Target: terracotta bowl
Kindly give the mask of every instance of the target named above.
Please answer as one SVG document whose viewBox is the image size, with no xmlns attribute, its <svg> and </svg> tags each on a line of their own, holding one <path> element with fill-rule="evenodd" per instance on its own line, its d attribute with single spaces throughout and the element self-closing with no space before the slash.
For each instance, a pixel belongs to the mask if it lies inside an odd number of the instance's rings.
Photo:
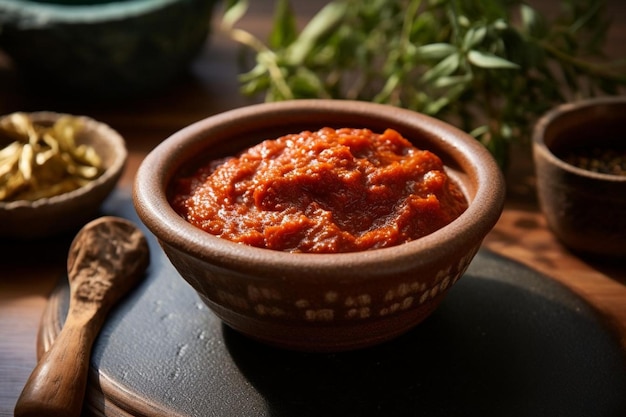
<svg viewBox="0 0 626 417">
<path fill-rule="evenodd" d="M 158 239 L 165 252 L 182 277 L 190 283 L 204 301 L 227 325 L 255 339 L 284 348 L 307 351 L 340 351 L 374 345 L 398 336 L 418 324 L 433 312 L 456 281 L 461 277 L 479 248 L 483 239 L 500 217 L 504 198 L 504 183 L 499 169 L 489 153 L 473 138 L 451 126 L 417 113 L 392 107 L 362 102 L 315 100 L 302 100 L 256 105 L 231 111 L 202 120 L 174 134 L 151 152 L 138 169 L 134 190 L 134 202 L 140 218 Z M 251 247 L 215 237 L 193 226 L 176 214 L 167 201 L 168 186 L 181 170 L 195 165 L 199 154 L 207 158 L 233 154 L 263 140 L 306 130 L 316 130 L 324 126 L 369 128 L 380 132 L 388 127 L 396 129 L 420 148 L 432 150 L 443 159 L 451 176 L 461 187 L 469 201 L 469 208 L 459 218 L 447 226 L 423 238 L 390 248 L 342 254 L 298 254 Z"/>
<path fill-rule="evenodd" d="M 594 172 L 564 161 L 567 151 L 579 149 L 589 152 L 589 147 L 605 147 L 626 150 L 626 97 L 605 97 L 575 102 L 557 107 L 539 120 L 534 130 L 533 147 L 539 202 L 548 224 L 556 236 L 570 249 L 583 255 L 606 258 L 624 258 L 626 254 L 626 176 Z"/>
<path fill-rule="evenodd" d="M 96 216 L 103 201 L 115 187 L 123 171 L 127 158 L 127 152 L 124 139 L 114 130 L 107 125 L 85 116 L 81 116 L 84 129 L 77 135 L 77 144 L 87 144 L 93 147 L 101 158 L 105 171 L 96 179 L 81 188 L 59 195 L 32 201 L 23 200 L 0 202 L 0 238 L 27 240 L 45 238 L 64 233 L 70 233 L 77 230 Z M 37 112 L 28 114 L 34 122 L 51 125 L 64 114 L 49 112 Z"/>
</svg>

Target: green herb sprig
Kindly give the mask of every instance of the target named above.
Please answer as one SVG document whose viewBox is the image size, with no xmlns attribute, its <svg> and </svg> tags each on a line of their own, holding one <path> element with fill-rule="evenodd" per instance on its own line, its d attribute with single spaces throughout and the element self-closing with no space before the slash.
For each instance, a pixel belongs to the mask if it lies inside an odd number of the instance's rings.
<svg viewBox="0 0 626 417">
<path fill-rule="evenodd" d="M 527 141 L 534 123 L 539 116 L 556 104 L 601 94 L 618 94 L 626 84 L 626 60 L 609 60 L 602 51 L 609 23 L 604 16 L 605 3 L 599 0 L 563 0 L 560 14 L 550 21 L 538 11 L 521 0 L 336 0 L 328 3 L 299 31 L 295 14 L 289 0 L 276 0 L 273 26 L 266 43 L 237 25 L 248 9 L 248 0 L 228 0 L 226 4 L 221 26 L 232 38 L 253 52 L 254 62 L 240 77 L 242 93 L 253 96 L 263 94 L 265 102 L 301 98 L 327 98 L 365 100 L 404 107 L 446 120 L 469 132 L 487 147 L 504 168 L 508 162 L 510 144 L 515 141 Z"/>
</svg>

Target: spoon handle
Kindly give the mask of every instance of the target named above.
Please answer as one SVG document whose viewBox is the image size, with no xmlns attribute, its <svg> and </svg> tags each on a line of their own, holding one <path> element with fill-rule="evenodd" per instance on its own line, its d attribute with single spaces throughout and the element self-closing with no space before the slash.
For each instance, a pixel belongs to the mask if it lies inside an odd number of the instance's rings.
<svg viewBox="0 0 626 417">
<path fill-rule="evenodd" d="M 90 358 L 90 352 L 95 338 L 103 322 L 97 318 L 92 317 L 82 325 L 75 320 L 66 322 L 58 336 L 50 348 L 43 356 L 31 374 L 17 402 L 14 417 L 46 416 L 53 417 L 62 417 L 79 416 L 81 412 L 86 388 Z"/>
</svg>

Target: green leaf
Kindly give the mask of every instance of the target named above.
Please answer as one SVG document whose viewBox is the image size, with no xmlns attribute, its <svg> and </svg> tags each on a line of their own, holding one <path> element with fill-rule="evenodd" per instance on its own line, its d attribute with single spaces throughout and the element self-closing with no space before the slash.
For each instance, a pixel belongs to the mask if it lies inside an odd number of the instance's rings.
<svg viewBox="0 0 626 417">
<path fill-rule="evenodd" d="M 600 10 L 603 5 L 603 1 L 595 1 L 587 8 L 586 12 L 575 21 L 573 23 L 570 28 L 571 32 L 576 32 L 587 25 L 591 20 L 597 16 Z"/>
<path fill-rule="evenodd" d="M 267 66 L 256 63 L 258 64 L 249 71 L 244 73 L 239 74 L 238 79 L 241 83 L 246 83 L 263 76 L 267 74 Z"/>
<path fill-rule="evenodd" d="M 289 63 L 293 65 L 298 65 L 303 63 L 306 57 L 313 49 L 320 38 L 327 33 L 336 27 L 343 17 L 349 4 L 347 3 L 338 2 L 334 3 L 329 3 L 320 10 L 305 27 L 296 41 L 291 44 L 287 52 L 286 57 Z"/>
<path fill-rule="evenodd" d="M 423 45 L 418 47 L 413 50 L 412 53 L 416 59 L 421 60 L 440 60 L 457 52 L 457 48 L 453 45 L 448 43 L 431 43 L 433 44 Z"/>
<path fill-rule="evenodd" d="M 481 43 L 484 39 L 487 33 L 487 28 L 483 26 L 484 27 L 478 27 L 469 29 L 464 37 L 463 46 L 464 50 L 469 50 Z"/>
<path fill-rule="evenodd" d="M 488 69 L 518 69 L 519 65 L 505 59 L 492 54 L 480 51 L 474 50 L 468 51 L 468 59 L 470 63 L 478 67 Z"/>
<path fill-rule="evenodd" d="M 275 49 L 287 47 L 290 44 L 295 41 L 298 35 L 297 31 L 296 18 L 294 14 L 289 0 L 277 0 L 277 3 L 272 28 L 268 42 L 270 47 Z"/>
<path fill-rule="evenodd" d="M 534 9 L 528 5 L 522 4 L 520 7 L 520 12 L 522 21 L 522 25 L 526 32 L 530 35 L 537 38 L 542 38 L 546 36 L 548 30 L 545 22 L 540 14 Z"/>
<path fill-rule="evenodd" d="M 393 92 L 397 87 L 400 83 L 401 79 L 398 73 L 395 73 L 390 76 L 384 86 L 382 90 L 374 97 L 373 101 L 380 103 L 386 102 Z"/>
<path fill-rule="evenodd" d="M 453 86 L 461 84 L 467 84 L 471 82 L 473 78 L 472 74 L 463 74 L 465 75 L 453 76 L 449 76 L 441 77 L 437 79 L 433 82 L 433 86 L 437 88 L 447 88 Z"/>
<path fill-rule="evenodd" d="M 446 97 L 441 97 L 433 101 L 429 101 L 423 110 L 424 113 L 432 116 L 436 115 L 446 106 L 450 103 L 450 99 Z"/>
<path fill-rule="evenodd" d="M 227 27 L 232 27 L 244 16 L 248 9 L 249 5 L 249 0 L 228 0 L 225 6 L 225 10 L 222 19 L 222 23 Z"/>
<path fill-rule="evenodd" d="M 421 77 L 420 81 L 427 84 L 440 77 L 448 76 L 455 72 L 459 67 L 460 61 L 460 57 L 458 53 L 453 53 L 455 54 L 449 56 L 430 69 L 425 72 Z"/>
<path fill-rule="evenodd" d="M 290 81 L 290 86 L 295 96 L 302 98 L 329 98 L 325 92 L 323 83 L 316 73 L 304 67 L 300 67 L 293 76 Z"/>
<path fill-rule="evenodd" d="M 476 138 L 480 138 L 483 135 L 489 132 L 489 127 L 486 125 L 482 125 L 475 128 L 471 131 L 468 133 L 472 136 Z"/>
</svg>

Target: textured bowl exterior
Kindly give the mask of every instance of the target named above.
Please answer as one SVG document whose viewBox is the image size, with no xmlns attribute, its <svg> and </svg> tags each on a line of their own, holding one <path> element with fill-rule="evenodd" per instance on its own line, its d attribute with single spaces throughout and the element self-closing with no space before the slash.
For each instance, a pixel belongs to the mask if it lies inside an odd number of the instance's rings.
<svg viewBox="0 0 626 417">
<path fill-rule="evenodd" d="M 77 95 L 87 94 L 90 100 L 97 98 L 112 99 L 145 93 L 163 86 L 183 72 L 205 42 L 209 33 L 211 17 L 216 0 L 129 0 L 110 2 L 68 2 L 61 4 L 16 0 L 0 0 L 0 47 L 14 60 L 22 75 L 39 88 Z"/>
<path fill-rule="evenodd" d="M 557 237 L 568 247 L 578 253 L 606 258 L 623 258 L 626 254 L 626 176 L 599 174 L 570 165 L 555 156 L 553 152 L 555 146 L 562 148 L 568 146 L 568 137 L 575 145 L 585 140 L 593 143 L 604 137 L 624 138 L 626 127 L 626 97 L 608 97 L 581 101 L 559 106 L 540 119 L 535 127 L 533 139 L 533 150 L 537 181 L 537 188 L 539 203 L 549 226 Z"/>
<path fill-rule="evenodd" d="M 92 145 L 101 158 L 105 169 L 102 175 L 81 188 L 60 195 L 33 201 L 21 201 L 0 202 L 0 238 L 7 238 L 23 240 L 39 239 L 77 230 L 96 216 L 102 203 L 115 187 L 124 169 L 127 158 L 127 151 L 124 139 L 117 132 L 107 125 L 85 116 L 80 116 L 83 124 L 83 130 L 78 134 L 77 143 Z M 49 112 L 38 112 L 29 114 L 34 121 L 44 123 L 52 123 L 64 114 Z"/>
<path fill-rule="evenodd" d="M 453 284 L 461 277 L 479 248 L 483 239 L 499 218 L 504 200 L 504 180 L 493 158 L 475 139 L 449 125 L 417 113 L 393 107 L 361 102 L 322 100 L 298 100 L 251 106 L 223 113 L 198 122 L 176 133 L 153 150 L 139 167 L 134 188 L 134 203 L 140 218 L 158 239 L 168 257 L 183 278 L 189 282 L 208 306 L 228 325 L 251 337 L 279 347 L 308 351 L 339 351 L 374 345 L 402 334 L 423 320 L 437 307 Z M 378 132 L 389 127 L 397 130 L 419 147 L 432 150 L 442 158 L 451 176 L 460 184 L 470 202 L 468 210 L 451 224 L 432 234 L 409 243 L 383 249 L 341 254 L 296 254 L 246 246 L 215 237 L 189 224 L 173 211 L 166 197 L 168 185 L 181 169 L 186 169 L 199 154 L 211 158 L 234 153 L 257 142 L 287 134 L 324 127 L 366 127 Z"/>
</svg>

